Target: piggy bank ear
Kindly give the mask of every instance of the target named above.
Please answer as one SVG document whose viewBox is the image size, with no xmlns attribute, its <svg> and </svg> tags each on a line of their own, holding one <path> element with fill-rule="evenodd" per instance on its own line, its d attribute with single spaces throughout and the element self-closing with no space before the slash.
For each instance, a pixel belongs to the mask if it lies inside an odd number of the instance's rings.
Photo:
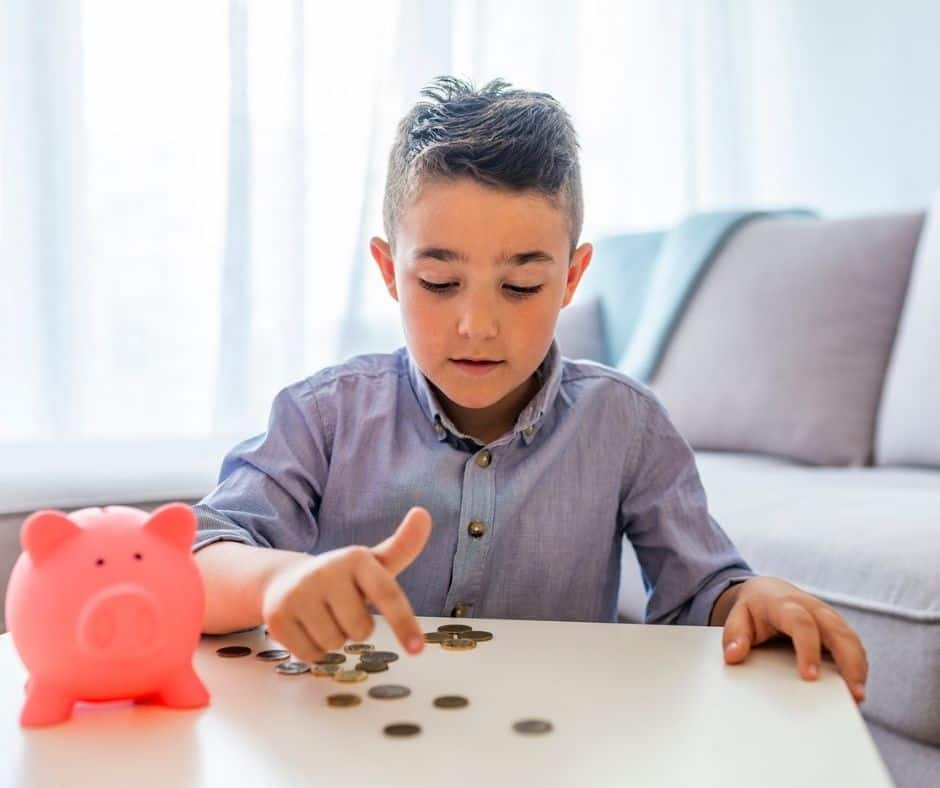
<svg viewBox="0 0 940 788">
<path fill-rule="evenodd" d="M 66 513 L 56 510 L 42 510 L 31 514 L 23 524 L 20 535 L 22 549 L 30 555 L 37 562 L 41 561 L 51 554 L 63 544 L 81 533 L 81 528 L 67 517 Z"/>
<path fill-rule="evenodd" d="M 174 546 L 189 552 L 193 541 L 197 525 L 195 513 L 189 506 L 181 503 L 171 503 L 163 506 L 154 511 L 143 527 L 148 532 L 160 538 Z"/>
</svg>

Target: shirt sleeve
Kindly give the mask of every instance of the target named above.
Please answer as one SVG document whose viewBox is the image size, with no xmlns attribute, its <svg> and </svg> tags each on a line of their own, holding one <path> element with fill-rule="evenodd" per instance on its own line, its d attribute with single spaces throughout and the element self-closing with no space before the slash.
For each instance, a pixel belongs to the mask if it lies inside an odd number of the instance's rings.
<svg viewBox="0 0 940 788">
<path fill-rule="evenodd" d="M 754 573 L 718 524 L 708 513 L 706 497 L 696 466 L 692 449 L 671 422 L 662 404 L 651 394 L 640 398 L 640 433 L 627 459 L 625 485 L 627 491 L 620 505 L 621 524 L 636 551 L 648 597 L 645 618 L 647 623 L 666 623 L 707 626 L 713 605 L 724 590 L 734 583 L 749 579 Z"/>
<path fill-rule="evenodd" d="M 318 535 L 317 516 L 329 466 L 328 445 L 315 394 L 306 381 L 281 390 L 274 400 L 266 432 L 238 444 L 226 454 L 222 464 L 217 487 L 193 507 L 197 517 L 198 524 L 192 548 L 193 553 L 216 541 L 229 540 L 252 545 L 306 552 L 312 551 Z"/>
</svg>

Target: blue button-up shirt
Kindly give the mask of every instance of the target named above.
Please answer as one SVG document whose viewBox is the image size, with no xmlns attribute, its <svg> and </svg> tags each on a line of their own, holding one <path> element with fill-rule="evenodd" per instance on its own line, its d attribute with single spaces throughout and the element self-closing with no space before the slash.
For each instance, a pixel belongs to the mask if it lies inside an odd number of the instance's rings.
<svg viewBox="0 0 940 788">
<path fill-rule="evenodd" d="M 650 390 L 608 366 L 562 358 L 555 342 L 537 372 L 542 387 L 519 415 L 512 430 L 484 446 L 455 427 L 405 347 L 393 353 L 358 356 L 284 388 L 274 400 L 266 432 L 236 445 L 223 459 L 218 487 L 195 506 L 199 524 L 193 551 L 222 539 L 315 554 L 351 545 L 374 546 L 394 532 L 411 506 L 424 506 L 432 517 L 432 531 L 423 552 L 396 577 L 417 615 L 447 616 L 460 606 L 462 615 L 486 618 L 616 621 L 622 541 L 625 535 L 636 550 L 648 596 L 646 619 L 649 623 L 707 624 L 714 601 L 732 582 L 754 574 L 710 514 L 691 450 Z"/>
</svg>

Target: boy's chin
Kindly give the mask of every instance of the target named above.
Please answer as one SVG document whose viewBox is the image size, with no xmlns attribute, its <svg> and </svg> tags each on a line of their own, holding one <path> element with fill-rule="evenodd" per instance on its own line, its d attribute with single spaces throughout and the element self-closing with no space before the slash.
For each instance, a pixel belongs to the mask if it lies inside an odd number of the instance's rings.
<svg viewBox="0 0 940 788">
<path fill-rule="evenodd" d="M 508 395 L 511 391 L 504 391 L 501 386 L 498 390 L 482 383 L 469 382 L 448 385 L 438 388 L 451 403 L 463 408 L 479 410 L 491 407 L 497 404 Z"/>
</svg>

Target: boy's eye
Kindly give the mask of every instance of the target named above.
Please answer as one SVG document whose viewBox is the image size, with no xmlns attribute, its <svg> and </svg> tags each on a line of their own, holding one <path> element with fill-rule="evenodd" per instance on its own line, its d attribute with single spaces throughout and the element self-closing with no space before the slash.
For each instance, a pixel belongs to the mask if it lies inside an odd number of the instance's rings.
<svg viewBox="0 0 940 788">
<path fill-rule="evenodd" d="M 533 295 L 541 290 L 543 286 L 539 285 L 527 287 L 510 285 L 505 285 L 506 291 L 513 297 L 524 297 Z M 456 283 L 436 283 L 421 279 L 419 279 L 421 286 L 429 291 L 437 293 L 444 293 L 456 286 Z"/>
<path fill-rule="evenodd" d="M 527 287 L 507 285 L 506 289 L 516 297 L 523 297 L 535 294 L 542 289 L 542 285 Z"/>
<path fill-rule="evenodd" d="M 455 285 L 455 283 L 435 283 L 420 279 L 419 280 L 421 286 L 432 292 L 440 293 L 445 292 Z"/>
</svg>

